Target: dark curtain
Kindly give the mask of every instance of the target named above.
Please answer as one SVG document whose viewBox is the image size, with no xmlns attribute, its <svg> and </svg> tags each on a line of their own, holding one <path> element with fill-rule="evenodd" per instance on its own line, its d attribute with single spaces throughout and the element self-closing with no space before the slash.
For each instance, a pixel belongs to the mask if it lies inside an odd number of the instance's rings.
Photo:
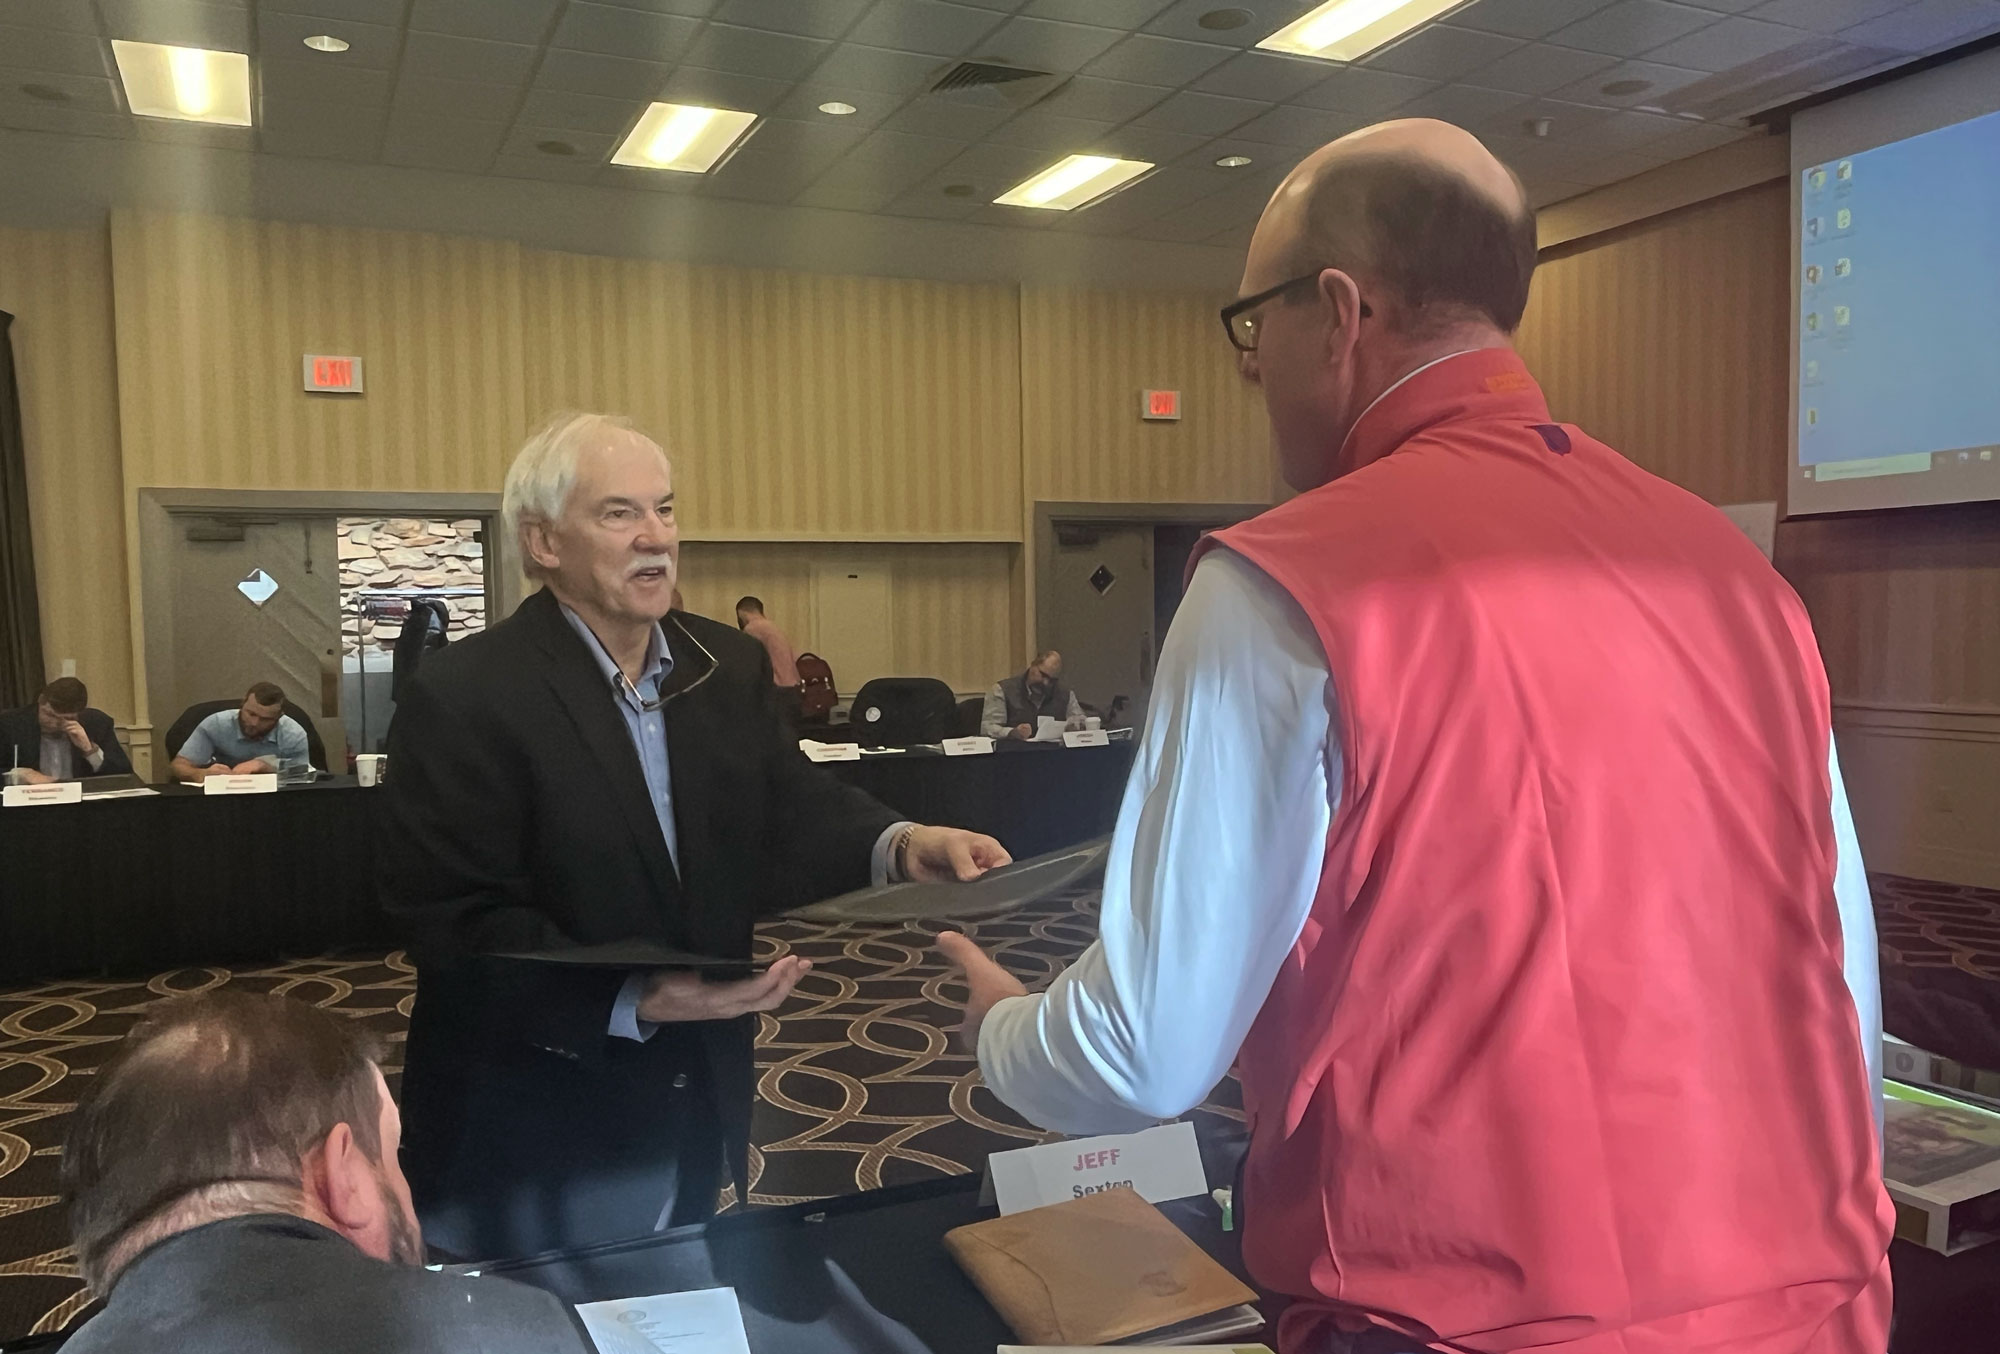
<svg viewBox="0 0 2000 1354">
<path fill-rule="evenodd" d="M 19 394 L 11 345 L 12 315 L 0 311 L 0 709 L 22 706 L 34 699 L 42 687 L 44 674 L 40 621 L 30 524 L 25 449 Z"/>
</svg>

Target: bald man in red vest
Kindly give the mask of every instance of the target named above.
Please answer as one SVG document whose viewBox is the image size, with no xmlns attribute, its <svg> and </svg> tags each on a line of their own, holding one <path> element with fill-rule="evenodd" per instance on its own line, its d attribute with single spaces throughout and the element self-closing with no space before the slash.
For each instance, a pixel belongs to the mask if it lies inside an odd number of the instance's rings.
<svg viewBox="0 0 2000 1354">
<path fill-rule="evenodd" d="M 1535 260 L 1534 223 L 1518 181 L 1470 135 L 1438 122 L 1372 127 L 1322 148 L 1280 186 L 1252 239 L 1239 299 L 1223 312 L 1244 376 L 1261 389 L 1292 500 L 1209 541 L 1169 637 L 1107 870 L 1100 940 L 1044 994 L 1031 996 L 961 936 L 941 941 L 969 983 L 968 1027 L 993 1092 L 1038 1123 L 1071 1132 L 1123 1131 L 1188 1110 L 1234 1061 L 1252 1130 L 1239 1201 L 1252 1276 L 1289 1300 L 1278 1335 L 1285 1353 L 1430 1349 L 1628 1354 L 1881 1354 L 1888 1331 L 1890 1209 L 1878 1168 L 1879 992 L 1867 887 L 1830 739 L 1828 686 L 1799 599 L 1722 514 L 1555 417 L 1512 345 Z"/>
</svg>

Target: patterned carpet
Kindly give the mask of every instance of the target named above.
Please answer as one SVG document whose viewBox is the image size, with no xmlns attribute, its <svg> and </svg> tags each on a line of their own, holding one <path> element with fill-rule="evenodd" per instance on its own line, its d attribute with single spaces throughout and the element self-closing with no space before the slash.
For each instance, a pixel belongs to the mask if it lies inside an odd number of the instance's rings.
<svg viewBox="0 0 2000 1354">
<path fill-rule="evenodd" d="M 761 1017 L 757 1058 L 761 1073 L 751 1156 L 751 1203 L 781 1204 L 976 1170 L 990 1152 L 1046 1141 L 985 1091 L 973 1060 L 959 1053 L 947 1034 L 961 1001 L 932 953 L 929 929 L 777 922 L 759 931 L 760 955 L 799 953 L 816 967 L 781 1011 Z M 0 1340 L 64 1327 L 87 1305 L 55 1200 L 60 1141 L 77 1078 L 90 1075 L 151 1002 L 224 985 L 284 993 L 364 1021 L 389 1041 L 388 1081 L 395 1088 L 416 975 L 400 952 L 293 961 L 260 968 L 177 970 L 141 983 L 56 982 L 0 994 Z M 966 927 L 1031 987 L 1047 982 L 1096 935 L 1095 891 L 1083 890 L 1028 911 Z M 1225 1084 L 1200 1112 L 1242 1119 L 1233 1084 Z"/>
<path fill-rule="evenodd" d="M 989 1152 L 1045 1140 L 994 1099 L 943 1031 L 954 1021 L 958 995 L 931 954 L 928 929 L 820 925 L 784 920 L 760 931 L 761 954 L 800 953 L 817 965 L 789 1004 L 761 1020 L 758 1055 L 761 1074 L 752 1149 L 752 1204 L 780 1204 L 974 1170 Z M 54 1200 L 60 1140 L 78 1076 L 90 1075 L 150 1002 L 226 984 L 308 1000 L 367 1023 L 390 1041 L 390 1085 L 396 1085 L 415 974 L 399 952 L 294 961 L 256 969 L 181 969 L 141 983 L 57 982 L 0 994 L 0 1339 L 63 1327 L 87 1304 Z M 2000 1082 L 2000 892 L 1882 876 L 1874 879 L 1889 1030 L 1962 1064 L 1966 1088 L 1992 1092 Z M 1033 988 L 1050 978 L 1096 935 L 1095 893 L 1082 891 L 1032 910 L 968 928 Z M 1234 1083 L 1225 1083 L 1198 1113 L 1242 1118 Z"/>
</svg>

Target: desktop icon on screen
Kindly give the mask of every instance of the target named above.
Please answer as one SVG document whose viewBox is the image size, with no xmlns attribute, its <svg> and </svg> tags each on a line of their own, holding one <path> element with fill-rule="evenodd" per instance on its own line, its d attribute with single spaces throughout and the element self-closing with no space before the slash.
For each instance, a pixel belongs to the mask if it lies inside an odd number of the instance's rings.
<svg viewBox="0 0 2000 1354">
<path fill-rule="evenodd" d="M 1816 428 L 1819 418 L 1819 411 L 1814 407 L 1809 407 L 1806 411 L 1806 424 L 1809 429 Z"/>
<path fill-rule="evenodd" d="M 1833 313 L 1835 326 L 1840 327 L 1847 327 L 1850 321 L 1850 308 L 1844 305 L 1834 307 Z"/>
<path fill-rule="evenodd" d="M 1852 209 L 1842 207 L 1836 213 L 1835 222 L 1836 228 L 1843 231 L 1849 229 L 1852 224 Z"/>
<path fill-rule="evenodd" d="M 1810 238 L 1816 238 L 1821 234 L 1823 218 L 1815 216 L 1807 219 L 1805 223 L 1805 233 Z"/>
<path fill-rule="evenodd" d="M 1827 176 L 1824 166 L 1811 169 L 1808 174 L 1808 183 L 1810 188 L 1816 191 L 1824 188 Z"/>
<path fill-rule="evenodd" d="M 1817 286 L 1821 279 L 1821 267 L 1817 264 L 1809 264 L 1806 269 L 1805 277 L 1806 283 L 1810 286 Z"/>
<path fill-rule="evenodd" d="M 1817 359 L 1809 359 L 1804 364 L 1804 381 L 1808 384 L 1816 384 L 1819 379 L 1819 363 Z"/>
<path fill-rule="evenodd" d="M 1819 312 L 1811 312 L 1806 316 L 1805 327 L 1809 333 L 1817 333 L 1821 326 L 1821 318 Z"/>
<path fill-rule="evenodd" d="M 1851 181 L 1853 172 L 1852 160 L 1842 160 L 1837 167 L 1836 176 L 1842 182 Z"/>
<path fill-rule="evenodd" d="M 1834 275 L 1837 279 L 1849 276 L 1852 270 L 1851 259 L 1844 257 L 1837 260 L 1834 266 Z"/>
</svg>

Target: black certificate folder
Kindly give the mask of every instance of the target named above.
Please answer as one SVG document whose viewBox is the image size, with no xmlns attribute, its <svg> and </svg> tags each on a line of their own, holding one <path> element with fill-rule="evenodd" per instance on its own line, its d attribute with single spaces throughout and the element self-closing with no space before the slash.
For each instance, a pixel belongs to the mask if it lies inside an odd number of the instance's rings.
<svg viewBox="0 0 2000 1354">
<path fill-rule="evenodd" d="M 640 969 L 669 969 L 701 972 L 706 975 L 729 978 L 748 976 L 768 968 L 768 960 L 748 958 L 736 959 L 697 954 L 645 939 L 629 940 L 532 952 L 497 954 L 496 958 L 569 965 L 578 967 L 627 970 Z"/>
<path fill-rule="evenodd" d="M 999 915 L 1029 906 L 1081 882 L 1102 869 L 1110 838 L 1101 838 L 1005 866 L 966 883 L 904 883 L 864 889 L 790 911 L 789 916 L 820 922 L 905 923 L 924 921 L 968 920 Z"/>
</svg>

